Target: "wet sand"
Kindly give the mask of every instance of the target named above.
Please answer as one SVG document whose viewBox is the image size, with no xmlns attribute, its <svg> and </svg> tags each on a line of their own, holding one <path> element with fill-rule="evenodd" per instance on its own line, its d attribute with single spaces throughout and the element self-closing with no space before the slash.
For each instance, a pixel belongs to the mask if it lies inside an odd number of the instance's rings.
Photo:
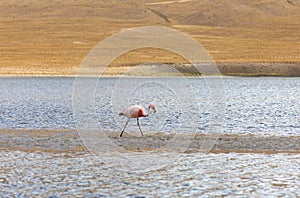
<svg viewBox="0 0 300 198">
<path fill-rule="evenodd" d="M 241 153 L 266 153 L 270 154 L 277 153 L 300 153 L 300 136 L 266 136 L 244 135 L 211 135 L 199 134 L 190 136 L 182 135 L 178 135 L 174 139 L 174 135 L 159 133 L 158 134 L 146 135 L 145 137 L 135 136 L 125 133 L 124 137 L 120 138 L 117 133 L 113 134 L 109 134 L 108 141 L 122 149 L 139 152 L 153 150 L 164 150 L 164 148 L 172 148 L 170 142 L 178 140 L 180 141 L 184 139 L 188 142 L 188 149 L 183 148 L 185 152 L 197 152 L 226 153 L 234 152 Z M 38 151 L 53 152 L 88 152 L 88 149 L 85 147 L 76 130 L 12 130 L 2 130 L 0 133 L 0 150 Z M 203 151 L 203 146 L 209 142 L 207 149 Z M 183 149 L 179 146 L 175 145 L 175 148 Z"/>
</svg>

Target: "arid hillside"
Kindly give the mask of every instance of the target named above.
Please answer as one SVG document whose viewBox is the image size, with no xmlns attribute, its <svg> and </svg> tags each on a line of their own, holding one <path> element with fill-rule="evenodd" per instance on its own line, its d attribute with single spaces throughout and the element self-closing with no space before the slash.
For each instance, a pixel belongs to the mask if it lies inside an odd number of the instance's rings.
<svg viewBox="0 0 300 198">
<path fill-rule="evenodd" d="M 202 44 L 210 53 L 212 57 L 218 64 L 221 71 L 225 74 L 266 75 L 300 75 L 300 0 L 255 0 L 251 1 L 241 0 L 218 0 L 214 1 L 208 0 L 176 0 L 172 1 L 154 0 L 141 1 L 137 0 L 116 0 L 112 1 L 84 0 L 65 1 L 59 0 L 43 0 L 39 1 L 25 0 L 9 0 L 0 2 L 0 74 L 7 75 L 74 75 L 87 54 L 93 48 L 101 41 L 107 37 L 125 28 L 155 25 L 166 26 L 177 29 L 190 35 Z M 153 62 L 174 63 L 186 63 L 185 59 L 168 51 L 148 48 L 134 51 L 123 55 L 116 59 L 112 64 L 111 74 L 121 73 L 121 67 L 131 66 L 136 64 Z"/>
</svg>

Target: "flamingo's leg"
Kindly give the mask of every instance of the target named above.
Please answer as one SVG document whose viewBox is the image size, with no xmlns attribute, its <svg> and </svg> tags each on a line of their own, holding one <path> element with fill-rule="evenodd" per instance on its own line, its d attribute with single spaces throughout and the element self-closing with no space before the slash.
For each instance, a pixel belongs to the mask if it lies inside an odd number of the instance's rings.
<svg viewBox="0 0 300 198">
<path fill-rule="evenodd" d="M 140 127 L 139 120 L 139 118 L 137 118 L 137 124 L 142 135 L 143 136 L 144 136 L 142 131 Z"/>
<path fill-rule="evenodd" d="M 120 132 L 120 136 L 121 138 L 127 125 L 130 119 L 129 117 L 128 119 L 121 133 Z"/>
</svg>

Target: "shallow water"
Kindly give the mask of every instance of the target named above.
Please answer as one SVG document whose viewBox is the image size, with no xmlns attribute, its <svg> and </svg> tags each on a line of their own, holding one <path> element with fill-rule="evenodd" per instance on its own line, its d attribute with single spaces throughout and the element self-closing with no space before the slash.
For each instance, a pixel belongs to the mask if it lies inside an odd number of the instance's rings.
<svg viewBox="0 0 300 198">
<path fill-rule="evenodd" d="M 5 129 L 13 128 L 32 129 L 73 129 L 77 126 L 91 127 L 85 122 L 87 118 L 97 124 L 97 128 L 107 132 L 113 132 L 120 131 L 126 122 L 126 118 L 117 116 L 122 109 L 130 104 L 141 104 L 146 107 L 149 103 L 155 103 L 157 107 L 157 113 L 147 118 L 142 119 L 141 123 L 144 133 L 153 132 L 159 132 L 172 133 L 177 132 L 208 133 L 212 132 L 232 134 L 286 135 L 300 135 L 300 78 L 264 77 L 253 77 L 179 78 L 102 78 L 95 81 L 94 78 L 86 79 L 86 83 L 93 79 L 96 83 L 92 86 L 82 88 L 79 93 L 84 98 L 87 93 L 92 93 L 92 98 L 88 97 L 82 103 L 82 108 L 90 108 L 82 114 L 74 115 L 72 101 L 74 94 L 74 86 L 75 78 L 57 77 L 53 78 L 43 77 L 23 77 L 21 78 L 0 78 L 0 128 Z M 133 132 L 138 131 L 135 121 L 130 121 L 127 131 Z M 75 104 L 81 108 L 75 100 Z M 219 126 L 214 128 L 215 124 Z"/>
<path fill-rule="evenodd" d="M 208 133 L 212 132 L 234 134 L 277 135 L 291 136 L 300 134 L 300 89 L 300 78 L 261 77 L 257 78 L 178 78 L 83 78 L 79 86 L 75 78 L 63 78 L 26 77 L 22 78 L 0 78 L 0 129 L 73 129 L 77 128 L 90 129 L 96 128 L 108 132 L 119 132 L 127 119 L 117 116 L 121 110 L 130 104 L 140 103 L 145 106 L 151 103 L 156 104 L 157 113 L 141 120 L 144 133 L 162 132 L 169 133 Z M 235 153 L 225 154 L 213 154 L 195 153 L 187 154 L 167 152 L 111 152 L 94 155 L 86 153 L 67 153 L 0 151 L 0 197 L 158 197 L 268 197 L 300 197 L 299 171 L 300 154 L 239 154 Z M 134 132 L 138 130 L 135 121 L 131 121 L 126 131 Z"/>
<path fill-rule="evenodd" d="M 155 153 L 128 153 L 96 156 L 89 154 L 76 154 L 28 153 L 17 151 L 0 151 L 1 162 L 0 167 L 0 181 L 1 195 L 5 197 L 64 197 L 68 196 L 91 197 L 178 197 L 186 196 L 193 197 L 223 197 L 227 196 L 234 197 L 300 197 L 299 167 L 300 163 L 300 155 L 279 154 L 275 155 L 257 154 L 205 154 L 201 153 L 185 154 Z"/>
</svg>

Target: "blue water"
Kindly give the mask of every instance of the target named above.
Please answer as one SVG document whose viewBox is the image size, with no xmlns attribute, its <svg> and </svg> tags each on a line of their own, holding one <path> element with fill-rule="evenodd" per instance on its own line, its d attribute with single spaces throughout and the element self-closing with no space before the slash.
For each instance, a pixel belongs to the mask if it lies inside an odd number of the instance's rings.
<svg viewBox="0 0 300 198">
<path fill-rule="evenodd" d="M 96 122 L 99 129 L 109 132 L 119 132 L 127 120 L 123 117 L 119 117 L 118 113 L 125 107 L 131 104 L 140 104 L 146 107 L 153 102 L 157 108 L 157 113 L 141 120 L 141 126 L 145 133 L 155 132 L 176 133 L 187 132 L 208 133 L 217 119 L 219 126 L 217 133 L 238 134 L 283 135 L 300 135 L 300 78 L 276 77 L 211 77 L 207 78 L 98 78 L 94 87 L 83 87 L 82 92 L 83 99 L 87 91 L 92 93 L 93 98 L 87 97 L 82 108 L 90 104 L 91 115 L 85 113 L 85 120 L 89 116 Z M 83 115 L 76 115 L 74 120 L 74 104 L 78 105 L 77 101 L 73 102 L 75 77 L 2 77 L 0 81 L 0 129 L 75 129 Z M 132 120 L 126 130 L 130 131 L 138 131 L 136 121 Z"/>
<path fill-rule="evenodd" d="M 251 77 L 169 78 L 81 78 L 78 85 L 78 79 L 70 77 L 34 77 L 10 78 L 0 78 L 0 129 L 74 129 L 78 127 L 93 128 L 94 123 L 99 130 L 110 132 L 120 132 L 126 121 L 125 117 L 119 117 L 118 113 L 125 107 L 131 104 L 141 104 L 146 107 L 149 103 L 154 103 L 157 109 L 157 113 L 141 120 L 141 126 L 145 134 L 153 132 L 178 133 L 208 133 L 215 130 L 219 133 L 292 136 L 300 134 L 300 89 L 300 78 L 260 77 Z M 0 151 L 0 178 L 0 197 L 63 197 L 67 196 L 90 197 L 151 197 L 155 196 L 172 197 L 184 196 L 201 197 L 299 197 L 299 154 L 282 154 L 224 153 L 220 154 L 161 152 L 111 152 L 97 156 L 89 153 L 60 153 L 42 152 Z M 125 131 L 138 132 L 136 121 L 132 120 Z"/>
</svg>

